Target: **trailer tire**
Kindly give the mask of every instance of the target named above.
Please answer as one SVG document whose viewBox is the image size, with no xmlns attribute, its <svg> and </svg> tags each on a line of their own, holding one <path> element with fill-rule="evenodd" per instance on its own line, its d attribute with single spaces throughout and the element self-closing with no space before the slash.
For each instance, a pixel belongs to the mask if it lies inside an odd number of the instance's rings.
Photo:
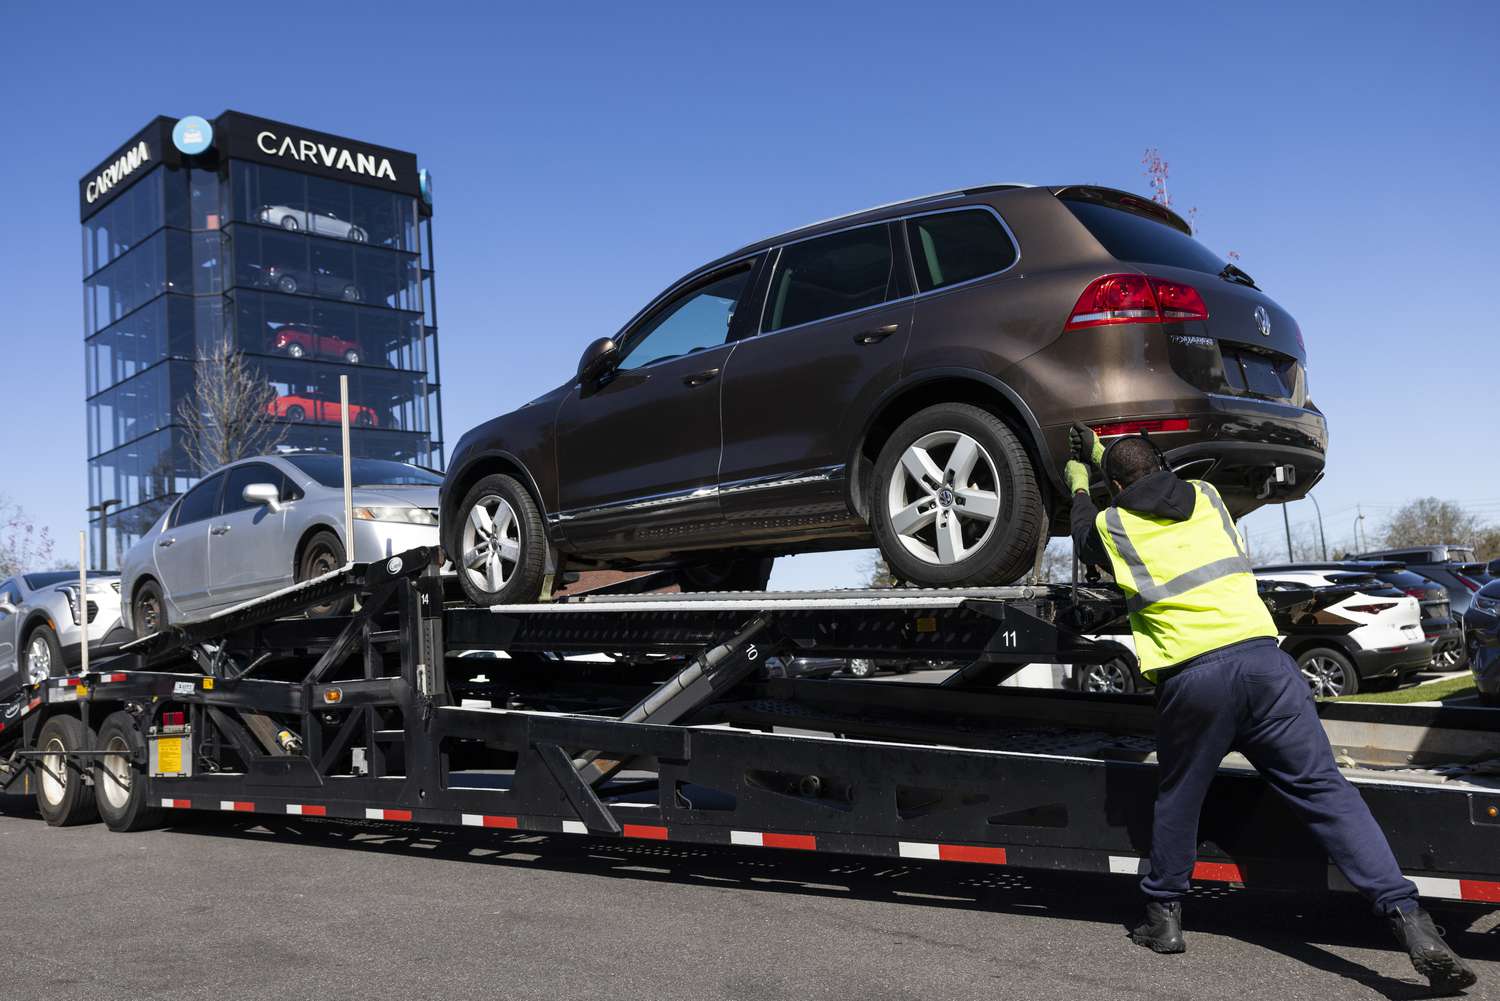
<svg viewBox="0 0 1500 1001">
<path fill-rule="evenodd" d="M 37 749 L 44 755 L 36 759 L 36 799 L 39 812 L 48 825 L 58 827 L 76 825 L 93 821 L 97 816 L 92 792 L 88 789 L 82 773 L 68 766 L 63 755 L 67 752 L 90 750 L 90 732 L 77 717 L 57 714 L 42 726 L 37 741 Z"/>
<path fill-rule="evenodd" d="M 107 753 L 97 758 L 94 775 L 95 800 L 99 816 L 112 832 L 129 832 L 150 829 L 161 825 L 165 812 L 150 803 L 146 773 L 147 747 L 133 716 L 120 710 L 106 718 L 98 733 L 97 748 Z"/>
</svg>

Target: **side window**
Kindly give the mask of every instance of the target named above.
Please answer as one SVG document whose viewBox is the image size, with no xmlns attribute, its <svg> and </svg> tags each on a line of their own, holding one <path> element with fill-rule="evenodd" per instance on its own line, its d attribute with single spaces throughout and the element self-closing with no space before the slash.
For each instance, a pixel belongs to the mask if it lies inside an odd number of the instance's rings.
<svg viewBox="0 0 1500 1001">
<path fill-rule="evenodd" d="M 280 487 L 282 476 L 279 470 L 263 463 L 252 463 L 232 469 L 228 472 L 222 506 L 222 513 L 229 514 L 257 506 L 243 499 L 244 487 L 258 483 L 268 483 Z"/>
<path fill-rule="evenodd" d="M 304 493 L 293 480 L 290 476 L 284 473 L 280 474 L 280 499 L 283 503 L 297 500 L 303 497 Z"/>
<path fill-rule="evenodd" d="M 215 513 L 219 488 L 225 478 L 222 473 L 210 477 L 190 490 L 179 503 L 173 526 L 186 525 L 209 518 Z"/>
<path fill-rule="evenodd" d="M 768 332 L 807 323 L 879 304 L 887 300 L 894 266 L 889 224 L 881 223 L 786 245 L 781 251 L 770 286 L 762 330 Z"/>
<path fill-rule="evenodd" d="M 719 275 L 667 302 L 632 335 L 619 368 L 628 370 L 724 344 L 727 340 L 732 316 L 750 278 L 751 268 L 748 263 L 727 273 Z"/>
<path fill-rule="evenodd" d="M 909 218 L 906 223 L 908 239 L 919 288 L 923 292 L 971 280 L 1005 270 L 1017 261 L 1017 250 L 1004 228 L 994 215 L 982 208 Z"/>
</svg>

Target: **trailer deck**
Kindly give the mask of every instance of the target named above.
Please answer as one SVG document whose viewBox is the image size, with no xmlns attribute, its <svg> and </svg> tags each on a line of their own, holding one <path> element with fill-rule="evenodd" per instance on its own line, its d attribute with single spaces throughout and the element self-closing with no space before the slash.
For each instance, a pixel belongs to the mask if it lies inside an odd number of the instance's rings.
<svg viewBox="0 0 1500 1001">
<path fill-rule="evenodd" d="M 416 550 L 379 563 L 360 565 L 97 656 L 89 674 L 53 679 L 0 710 L 0 790 L 36 791 L 49 822 L 83 822 L 97 799 L 111 828 L 134 829 L 162 821 L 162 811 L 189 809 L 555 832 L 1126 874 L 1145 866 L 1156 782 L 1150 699 L 999 687 L 1027 662 L 1079 663 L 1109 658 L 1110 644 L 1085 638 L 1121 616 L 1120 601 L 1106 589 L 1047 586 L 963 590 L 588 596 L 543 604 L 482 609 L 446 606 L 432 551 Z M 1500 904 L 1500 714 L 1493 709 L 1337 703 L 1319 707 L 1340 761 L 1387 833 L 1400 863 L 1428 896 Z M 1346 887 L 1295 817 L 1244 761 L 1227 757 L 1204 810 L 1197 877 L 1267 888 Z M 778 677 L 767 665 L 799 654 L 924 659 L 961 665 L 942 685 Z M 355 594 L 361 607 L 345 619 L 297 618 L 308 606 Z"/>
</svg>

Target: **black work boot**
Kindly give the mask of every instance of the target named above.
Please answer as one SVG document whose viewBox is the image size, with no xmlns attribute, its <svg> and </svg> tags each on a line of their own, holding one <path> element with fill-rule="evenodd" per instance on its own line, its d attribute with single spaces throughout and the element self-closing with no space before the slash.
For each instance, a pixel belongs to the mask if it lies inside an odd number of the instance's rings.
<svg viewBox="0 0 1500 1001">
<path fill-rule="evenodd" d="M 1408 911 L 1397 911 L 1389 915 L 1390 924 L 1397 939 L 1408 952 L 1412 963 L 1417 972 L 1428 979 L 1432 989 L 1452 992 L 1467 988 L 1476 983 L 1477 977 L 1471 968 L 1446 944 L 1430 916 L 1424 909 L 1418 907 Z"/>
<path fill-rule="evenodd" d="M 1153 901 L 1147 904 L 1145 921 L 1130 932 L 1130 939 L 1138 945 L 1149 948 L 1158 953 L 1173 954 L 1185 952 L 1186 946 L 1182 931 L 1182 906 L 1180 901 L 1163 902 Z"/>
</svg>

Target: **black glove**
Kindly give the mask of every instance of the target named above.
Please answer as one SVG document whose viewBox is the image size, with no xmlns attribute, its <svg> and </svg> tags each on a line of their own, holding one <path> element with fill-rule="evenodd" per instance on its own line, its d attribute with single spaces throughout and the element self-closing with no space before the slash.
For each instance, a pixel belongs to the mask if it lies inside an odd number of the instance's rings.
<svg viewBox="0 0 1500 1001">
<path fill-rule="evenodd" d="M 1069 432 L 1070 453 L 1073 459 L 1102 468 L 1104 448 L 1093 430 L 1082 423 L 1074 422 L 1071 426 Z"/>
</svg>

